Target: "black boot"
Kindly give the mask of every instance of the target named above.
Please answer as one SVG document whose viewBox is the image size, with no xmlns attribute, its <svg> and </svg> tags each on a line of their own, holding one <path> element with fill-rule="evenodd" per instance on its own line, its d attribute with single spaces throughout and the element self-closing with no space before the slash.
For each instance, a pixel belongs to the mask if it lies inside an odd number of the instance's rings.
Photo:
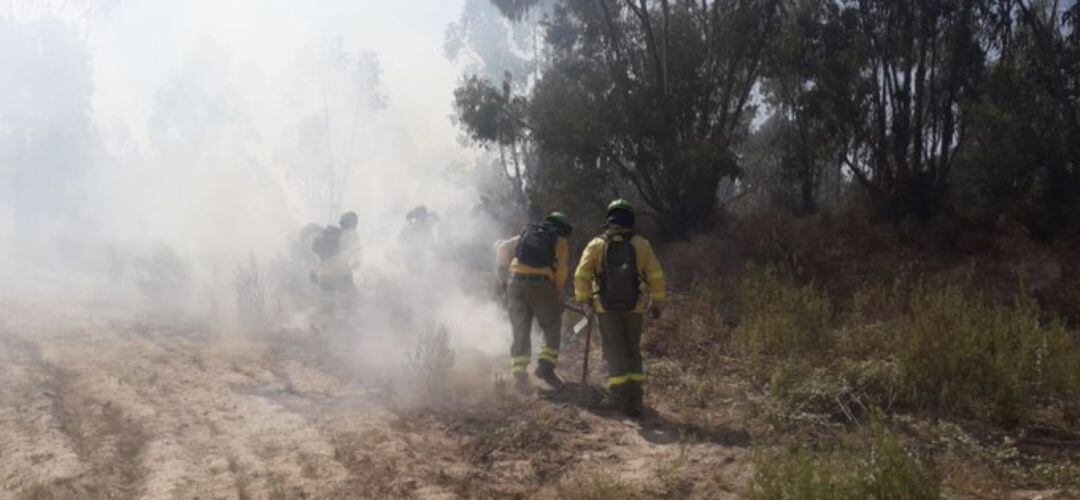
<svg viewBox="0 0 1080 500">
<path fill-rule="evenodd" d="M 529 383 L 527 373 L 522 372 L 518 373 L 514 373 L 514 386 L 517 391 L 521 394 L 527 394 L 531 393 L 532 389 Z"/>
<path fill-rule="evenodd" d="M 537 367 L 534 373 L 539 378 L 543 380 L 554 390 L 560 390 L 565 386 L 564 382 L 555 371 L 555 364 L 543 359 L 538 362 Z"/>
<path fill-rule="evenodd" d="M 598 406 L 599 410 L 613 412 L 626 413 L 627 409 L 627 386 L 626 388 L 626 384 L 610 387 Z"/>
<path fill-rule="evenodd" d="M 636 419 L 643 418 L 645 409 L 643 401 L 643 387 L 641 382 L 631 381 L 626 384 L 627 399 L 626 406 L 624 411 L 627 416 Z"/>
</svg>

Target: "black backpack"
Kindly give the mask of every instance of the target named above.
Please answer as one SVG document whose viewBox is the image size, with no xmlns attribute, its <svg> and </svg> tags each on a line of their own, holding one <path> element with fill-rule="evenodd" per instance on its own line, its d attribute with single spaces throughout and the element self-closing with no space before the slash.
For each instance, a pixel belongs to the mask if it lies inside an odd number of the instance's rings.
<svg viewBox="0 0 1080 500">
<path fill-rule="evenodd" d="M 605 236 L 605 241 L 603 269 L 599 277 L 600 291 L 600 302 L 607 311 L 633 311 L 637 306 L 640 295 L 640 278 L 636 258 L 636 250 L 631 241 L 634 235 L 630 233 L 617 234 Z"/>
<path fill-rule="evenodd" d="M 529 224 L 521 234 L 515 250 L 515 256 L 520 264 L 536 268 L 554 268 L 556 263 L 556 246 L 558 235 L 555 229 L 546 225 L 538 224 Z"/>
<path fill-rule="evenodd" d="M 338 253 L 340 246 L 340 241 L 341 229 L 336 226 L 328 226 L 317 235 L 312 244 L 312 250 L 320 259 L 324 260 L 332 258 Z"/>
</svg>

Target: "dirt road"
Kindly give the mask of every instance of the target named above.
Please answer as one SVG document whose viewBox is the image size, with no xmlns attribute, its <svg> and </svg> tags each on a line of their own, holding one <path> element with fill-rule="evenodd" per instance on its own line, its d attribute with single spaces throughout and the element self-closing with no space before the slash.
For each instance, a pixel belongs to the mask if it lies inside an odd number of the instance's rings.
<svg viewBox="0 0 1080 500">
<path fill-rule="evenodd" d="M 502 393 L 492 379 L 432 405 L 404 404 L 385 379 L 347 367 L 307 332 L 286 330 L 270 335 L 222 336 L 197 323 L 148 319 L 132 313 L 81 306 L 0 300 L 0 498 L 170 498 L 561 497 L 618 491 L 640 496 L 678 495 L 734 496 L 748 481 L 748 450 L 738 439 L 687 436 L 657 416 L 642 424 L 590 412 L 566 398 L 524 397 Z"/>
</svg>

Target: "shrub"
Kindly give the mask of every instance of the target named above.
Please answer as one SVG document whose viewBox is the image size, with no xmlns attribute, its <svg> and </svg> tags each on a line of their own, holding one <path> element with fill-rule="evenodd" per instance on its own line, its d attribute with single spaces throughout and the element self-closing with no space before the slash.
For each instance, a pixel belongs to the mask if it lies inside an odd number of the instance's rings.
<svg viewBox="0 0 1080 500">
<path fill-rule="evenodd" d="M 265 319 L 265 287 L 261 278 L 258 265 L 253 253 L 246 264 L 237 265 L 234 282 L 234 289 L 238 318 L 244 325 L 255 327 L 261 326 Z"/>
<path fill-rule="evenodd" d="M 976 417 L 988 416 L 999 423 L 1016 425 L 1027 416 L 1033 398 L 1039 396 L 1070 397 L 1075 393 L 1077 359 L 1080 351 L 1059 322 L 1040 323 L 1040 308 L 1030 296 L 1021 296 L 1012 306 L 996 307 L 953 286 L 944 289 L 913 294 L 908 313 L 895 337 L 902 389 L 901 398 L 912 405 L 930 408 L 947 413 Z"/>
<path fill-rule="evenodd" d="M 159 243 L 148 255 L 135 259 L 133 266 L 135 284 L 151 305 L 162 308 L 171 309 L 180 309 L 192 286 L 192 279 L 190 269 L 184 260 L 172 247 Z"/>
<path fill-rule="evenodd" d="M 455 354 L 450 345 L 450 338 L 448 328 L 441 326 L 418 336 L 414 350 L 410 353 L 407 365 L 407 371 L 415 376 L 418 384 L 425 396 L 431 397 L 446 396 L 452 382 L 452 371 L 454 363 Z"/>
<path fill-rule="evenodd" d="M 579 473 L 572 475 L 560 483 L 557 489 L 559 498 L 575 500 L 623 500 L 634 499 L 643 497 L 636 488 L 607 471 L 594 471 L 590 473 Z"/>
<path fill-rule="evenodd" d="M 811 285 L 795 286 L 780 278 L 779 273 L 770 267 L 760 270 L 751 268 L 738 286 L 738 299 L 740 325 L 735 330 L 733 339 L 737 348 L 754 359 L 764 356 L 784 356 L 818 350 L 827 346 L 826 334 L 831 318 L 831 305 L 829 299 Z"/>
<path fill-rule="evenodd" d="M 895 390 L 897 378 L 895 364 L 886 361 L 870 360 L 858 361 L 840 360 L 836 366 L 826 366 L 808 359 L 783 361 L 773 372 L 770 381 L 770 395 L 782 404 L 783 416 L 802 413 L 825 414 L 839 421 L 855 424 L 861 423 L 865 415 L 879 408 L 890 408 L 895 398 Z"/>
<path fill-rule="evenodd" d="M 763 453 L 756 458 L 756 472 L 748 497 L 757 500 L 789 499 L 812 500 L 842 500 L 858 498 L 882 500 L 911 500 L 940 498 L 940 480 L 931 468 L 906 450 L 904 446 L 879 423 L 875 423 L 871 432 L 862 440 L 844 448 L 816 456 L 807 450 L 787 450 L 776 453 Z"/>
</svg>

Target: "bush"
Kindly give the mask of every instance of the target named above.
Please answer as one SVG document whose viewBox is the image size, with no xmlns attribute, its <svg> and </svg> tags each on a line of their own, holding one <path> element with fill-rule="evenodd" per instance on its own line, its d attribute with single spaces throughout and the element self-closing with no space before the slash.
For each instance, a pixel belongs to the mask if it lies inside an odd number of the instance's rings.
<svg viewBox="0 0 1080 500">
<path fill-rule="evenodd" d="M 773 371 L 770 381 L 770 395 L 783 404 L 783 416 L 797 415 L 801 413 L 826 414 L 838 421 L 854 424 L 861 423 L 864 415 L 881 408 L 887 409 L 892 406 L 897 378 L 895 364 L 885 361 L 868 360 L 860 361 L 839 360 L 836 366 L 827 366 L 809 359 L 800 359 L 783 362 Z"/>
<path fill-rule="evenodd" d="M 242 324 L 253 327 L 262 326 L 266 318 L 265 295 L 265 287 L 261 278 L 258 265 L 252 253 L 246 265 L 237 265 L 234 282 L 234 289 L 238 318 Z"/>
<path fill-rule="evenodd" d="M 407 365 L 407 371 L 416 377 L 419 387 L 426 397 L 445 397 L 452 384 L 452 371 L 454 363 L 455 354 L 450 345 L 450 337 L 447 327 L 442 326 L 419 335 L 414 350 L 410 353 Z"/>
<path fill-rule="evenodd" d="M 844 500 L 848 499 L 903 500 L 934 499 L 941 498 L 939 479 L 932 469 L 907 451 L 902 444 L 877 422 L 868 437 L 843 449 L 817 456 L 806 450 L 762 454 L 756 458 L 756 472 L 748 498 L 759 500 L 790 499 L 811 500 Z"/>
<path fill-rule="evenodd" d="M 156 307 L 175 310 L 182 308 L 192 285 L 192 279 L 190 269 L 184 260 L 172 247 L 159 243 L 147 256 L 136 258 L 133 264 L 134 282 L 140 291 L 150 304 Z"/>
<path fill-rule="evenodd" d="M 781 279 L 777 270 L 766 268 L 762 270 L 750 269 L 739 285 L 738 296 L 740 325 L 735 330 L 733 339 L 737 348 L 753 360 L 765 356 L 785 356 L 820 350 L 827 346 L 826 335 L 831 317 L 831 305 L 829 299 L 811 285 L 797 287 Z"/>
<path fill-rule="evenodd" d="M 636 488 L 607 471 L 595 471 L 590 473 L 579 473 L 570 476 L 558 484 L 558 498 L 577 500 L 623 500 L 634 499 L 643 497 Z"/>
<path fill-rule="evenodd" d="M 908 311 L 895 338 L 902 387 L 901 398 L 912 405 L 931 408 L 945 413 L 975 417 L 988 416 L 1000 424 L 1015 425 L 1027 417 L 1034 397 L 1043 396 L 1070 398 L 1075 395 L 1077 364 L 1080 351 L 1059 322 L 1041 324 L 1039 306 L 1029 296 L 1022 296 L 1011 306 L 995 307 L 954 287 L 912 295 Z"/>
</svg>

